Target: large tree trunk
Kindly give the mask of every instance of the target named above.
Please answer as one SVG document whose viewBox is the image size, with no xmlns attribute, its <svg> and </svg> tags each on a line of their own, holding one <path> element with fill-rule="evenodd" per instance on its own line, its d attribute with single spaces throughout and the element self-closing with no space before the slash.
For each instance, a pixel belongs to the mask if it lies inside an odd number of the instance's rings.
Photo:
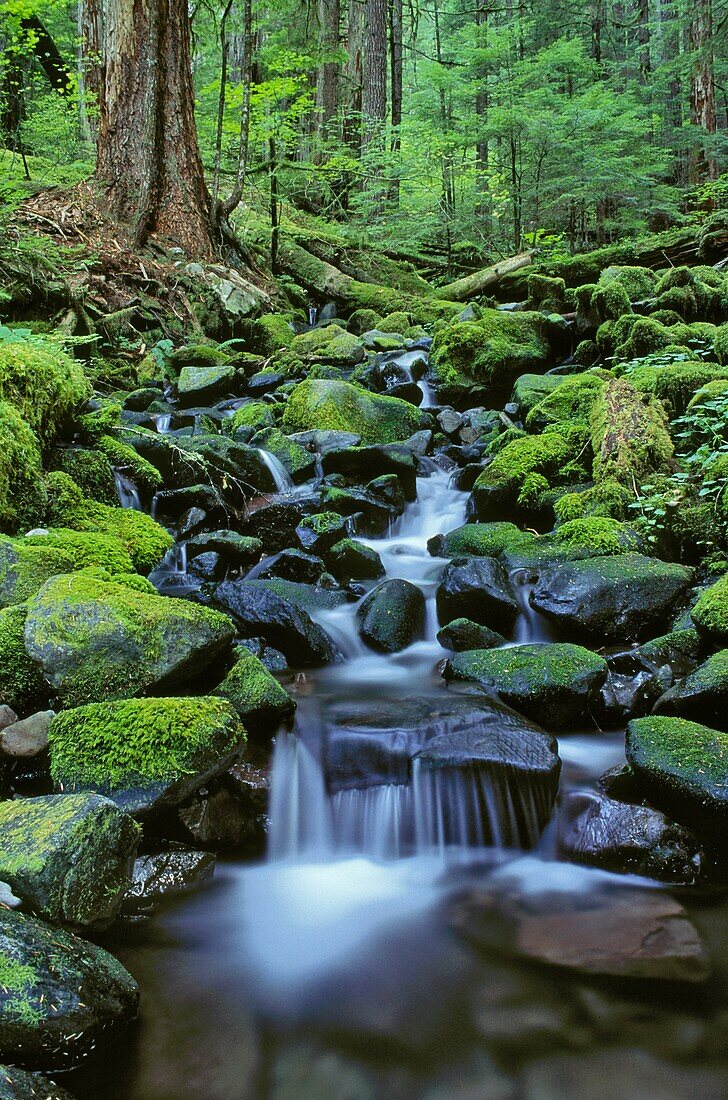
<svg viewBox="0 0 728 1100">
<path fill-rule="evenodd" d="M 713 55 L 712 0 L 694 0 L 692 7 L 693 16 L 690 25 L 690 46 L 693 53 L 693 72 L 691 86 L 691 114 L 693 124 L 701 128 L 706 140 L 694 155 L 691 174 L 693 183 L 716 179 L 718 175 L 718 168 L 712 141 L 716 131 L 716 117 Z"/>
<path fill-rule="evenodd" d="M 366 0 L 364 22 L 364 57 L 362 103 L 365 145 L 369 145 L 380 137 L 386 117 L 387 92 L 387 0 Z"/>
<path fill-rule="evenodd" d="M 362 73 L 363 21 L 362 3 L 358 0 L 349 0 L 348 9 L 346 49 L 348 60 L 345 71 L 346 89 L 346 113 L 344 123 L 344 139 L 349 146 L 358 153 L 361 148 Z"/>
<path fill-rule="evenodd" d="M 186 0 L 109 0 L 105 31 L 105 71 L 100 103 L 97 179 L 106 187 L 108 210 L 129 231 L 136 246 L 142 245 L 152 233 L 168 237 L 192 255 L 205 258 L 213 253 L 213 226 L 210 197 L 206 186 L 196 137 L 190 58 L 190 25 Z"/>
<path fill-rule="evenodd" d="M 317 82 L 316 104 L 319 110 L 319 129 L 325 135 L 329 133 L 332 121 L 336 118 L 339 106 L 339 88 L 340 62 L 331 59 L 331 55 L 339 46 L 341 10 L 340 0 L 318 0 L 317 9 L 319 28 L 319 42 L 325 58 L 319 67 Z"/>
<path fill-rule="evenodd" d="M 389 0 L 390 38 L 390 77 L 391 99 L 391 119 L 392 133 L 390 147 L 394 169 L 397 170 L 401 145 L 400 129 L 402 120 L 403 73 L 403 0 Z M 395 175 L 390 184 L 388 197 L 396 206 L 399 201 L 399 180 Z"/>
</svg>

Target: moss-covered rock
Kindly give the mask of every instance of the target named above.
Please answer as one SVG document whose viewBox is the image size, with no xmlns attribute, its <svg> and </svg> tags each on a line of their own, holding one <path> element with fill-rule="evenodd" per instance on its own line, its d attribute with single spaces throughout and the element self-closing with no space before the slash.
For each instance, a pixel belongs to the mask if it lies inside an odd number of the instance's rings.
<svg viewBox="0 0 728 1100">
<path fill-rule="evenodd" d="M 664 409 L 660 403 L 637 392 L 632 384 L 625 378 L 613 379 L 599 395 L 595 403 L 592 416 L 592 444 L 594 452 L 594 477 L 596 481 L 612 480 L 633 488 L 655 472 L 668 472 L 673 453 L 673 446 L 669 433 Z"/>
<path fill-rule="evenodd" d="M 251 441 L 252 446 L 263 450 L 274 456 L 279 461 L 295 483 L 300 483 L 314 474 L 316 466 L 316 456 L 276 428 L 265 428 L 258 431 Z"/>
<path fill-rule="evenodd" d="M 352 366 L 363 361 L 366 355 L 364 346 L 360 339 L 337 325 L 328 325 L 296 336 L 291 345 L 291 351 L 304 362 L 313 363 L 331 363 L 335 365 Z"/>
<path fill-rule="evenodd" d="M 439 630 L 437 634 L 437 640 L 443 648 L 460 652 L 466 650 L 480 650 L 500 647 L 505 644 L 507 638 L 486 626 L 466 618 L 462 617 L 453 620 Z"/>
<path fill-rule="evenodd" d="M 31 543 L 32 540 L 16 539 L 0 536 L 0 607 L 21 603 L 39 590 L 46 581 L 57 574 L 72 571 L 76 565 L 71 554 L 54 545 L 40 546 Z"/>
<path fill-rule="evenodd" d="M 225 678 L 212 694 L 228 700 L 240 717 L 247 732 L 251 734 L 274 734 L 280 722 L 290 717 L 295 709 L 295 703 L 281 685 L 256 656 L 242 646 L 236 649 L 236 662 Z"/>
<path fill-rule="evenodd" d="M 369 593 L 359 606 L 357 612 L 360 622 L 360 633 L 365 642 L 377 651 L 388 653 L 401 651 L 423 635 L 425 620 L 425 600 L 421 589 L 406 580 L 392 579 L 384 582 Z"/>
<path fill-rule="evenodd" d="M 446 534 L 435 536 L 428 541 L 428 551 L 435 556 L 450 558 L 471 556 L 486 557 L 500 557 L 507 552 L 516 552 L 521 549 L 530 549 L 535 540 L 531 533 L 522 531 L 513 523 L 506 521 L 466 524 Z"/>
<path fill-rule="evenodd" d="M 719 729 L 728 730 L 728 649 L 722 649 L 715 653 L 688 675 L 679 681 L 659 698 L 654 709 L 661 714 L 673 715 L 689 719 L 703 721 Z"/>
<path fill-rule="evenodd" d="M 438 387 L 442 387 L 446 394 L 449 389 L 468 389 L 474 387 L 509 391 L 519 375 L 546 365 L 550 352 L 543 319 L 539 314 L 529 313 L 511 314 L 489 309 L 483 311 L 477 322 L 459 322 L 439 328 L 433 341 L 430 363 Z"/>
<path fill-rule="evenodd" d="M 187 365 L 181 369 L 177 387 L 180 404 L 184 407 L 190 407 L 196 405 L 200 405 L 220 399 L 230 393 L 236 376 L 235 368 L 230 366 L 195 366 Z"/>
<path fill-rule="evenodd" d="M 112 920 L 119 912 L 123 898 L 131 883 L 131 870 L 140 835 L 138 825 L 110 801 L 98 795 L 82 794 L 62 794 L 0 802 L 0 877 L 29 908 L 52 922 L 85 925 Z"/>
<path fill-rule="evenodd" d="M 595 653 L 576 645 L 552 643 L 514 646 L 505 649 L 471 650 L 459 654 L 448 662 L 444 675 L 447 680 L 473 681 L 530 719 L 551 730 L 573 727 L 583 722 L 591 723 L 590 712 L 609 671 L 606 661 Z"/>
<path fill-rule="evenodd" d="M 275 426 L 275 418 L 270 404 L 262 401 L 250 401 L 239 407 L 235 412 L 230 423 L 230 432 L 235 433 L 238 429 L 248 427 L 257 431 L 264 428 L 271 428 Z"/>
<path fill-rule="evenodd" d="M 527 280 L 527 287 L 529 308 L 551 312 L 563 311 L 566 288 L 564 280 L 560 278 L 556 278 L 541 274 L 530 274 Z"/>
<path fill-rule="evenodd" d="M 606 287 L 616 283 L 623 287 L 630 302 L 640 301 L 649 298 L 656 292 L 657 276 L 655 272 L 648 268 L 640 266 L 620 265 L 614 265 L 602 270 L 597 286 Z"/>
<path fill-rule="evenodd" d="M 584 551 L 593 556 L 620 554 L 629 551 L 643 551 L 642 539 L 635 531 L 619 521 L 610 518 L 593 516 L 567 521 L 556 529 L 553 539 L 557 545 L 569 551 Z"/>
<path fill-rule="evenodd" d="M 660 632 L 678 601 L 692 581 L 692 571 L 686 567 L 633 553 L 625 553 L 614 556 L 600 556 L 566 563 L 546 572 L 539 580 L 531 596 L 532 606 L 572 636 L 607 640 L 624 641 L 642 638 Z"/>
<path fill-rule="evenodd" d="M 346 382 L 310 379 L 297 385 L 287 401 L 282 423 L 283 430 L 287 433 L 312 430 L 335 430 L 351 432 L 359 436 L 364 444 L 390 443 L 406 439 L 423 425 L 423 414 L 413 406 L 403 400 L 373 394 L 359 386 Z"/>
<path fill-rule="evenodd" d="M 41 519 L 47 502 L 46 488 L 42 475 L 40 447 L 37 436 L 15 408 L 8 403 L 0 401 L 0 530 L 12 533 L 23 527 L 32 527 Z"/>
<path fill-rule="evenodd" d="M 75 446 L 59 448 L 53 457 L 53 466 L 73 479 L 85 495 L 100 503 L 115 506 L 119 503 L 114 473 L 108 457 L 100 450 Z"/>
<path fill-rule="evenodd" d="M 682 414 L 691 402 L 696 391 L 722 378 L 724 386 L 728 388 L 728 383 L 725 379 L 726 369 L 713 364 L 687 360 L 666 365 L 652 365 L 648 359 L 629 374 L 629 381 L 638 391 L 655 395 L 665 406 L 670 416 L 675 417 Z"/>
<path fill-rule="evenodd" d="M 33 917 L 0 909 L 0 984 L 3 1010 L 0 1016 L 0 1057 L 9 1062 L 19 1062 L 48 1070 L 68 1069 L 82 1061 L 98 1042 L 106 1028 L 136 1016 L 139 997 L 138 985 L 121 964 L 103 949 L 59 928 L 54 928 Z"/>
<path fill-rule="evenodd" d="M 728 645 L 728 575 L 727 573 L 701 595 L 692 610 L 691 615 L 697 629 L 701 635 L 722 646 Z"/>
<path fill-rule="evenodd" d="M 719 363 L 723 366 L 728 366 L 728 324 L 722 324 L 716 331 L 714 339 L 714 349 L 715 355 Z"/>
<path fill-rule="evenodd" d="M 348 320 L 347 325 L 348 329 L 357 336 L 361 336 L 364 333 L 373 329 L 380 328 L 382 319 L 378 313 L 371 309 L 358 309 L 353 311 Z"/>
<path fill-rule="evenodd" d="M 347 582 L 353 579 L 377 579 L 386 573 L 379 554 L 374 549 L 366 546 L 350 538 L 344 538 L 335 543 L 326 553 L 325 558 L 327 567 L 334 577 L 341 582 Z"/>
<path fill-rule="evenodd" d="M 98 441 L 98 448 L 107 458 L 113 467 L 126 471 L 135 483 L 142 489 L 153 492 L 160 488 L 162 483 L 162 478 L 158 469 L 138 453 L 133 447 L 111 435 L 103 435 Z"/>
<path fill-rule="evenodd" d="M 0 401 L 13 405 L 29 426 L 43 439 L 52 439 L 63 426 L 67 426 L 72 415 L 81 404 L 91 396 L 91 387 L 84 374 L 81 364 L 64 353 L 58 345 L 50 341 L 44 344 L 17 342 L 0 343 Z"/>
<path fill-rule="evenodd" d="M 65 1089 L 60 1087 L 46 1077 L 11 1066 L 0 1065 L 0 1100 L 74 1100 Z"/>
<path fill-rule="evenodd" d="M 39 667 L 29 656 L 25 648 L 24 635 L 27 605 L 19 604 L 0 610 L 0 703 L 7 704 L 16 712 L 23 713 L 34 708 L 47 699 L 49 690 L 47 683 L 41 674 Z"/>
<path fill-rule="evenodd" d="M 553 375 L 543 375 L 528 373 L 518 376 L 515 382 L 511 395 L 511 401 L 519 406 L 521 418 L 525 418 L 530 410 L 565 382 L 565 376 Z"/>
<path fill-rule="evenodd" d="M 728 821 L 728 787 L 725 782 L 728 771 L 728 735 L 705 725 L 679 718 L 654 715 L 649 717 L 632 720 L 627 726 L 626 745 L 627 759 L 644 789 L 657 806 L 704 834 L 712 846 L 718 844 Z"/>
<path fill-rule="evenodd" d="M 276 353 L 289 347 L 294 337 L 294 331 L 288 319 L 280 313 L 268 313 L 251 322 L 248 326 L 249 330 L 248 345 L 254 351 L 266 357 L 270 357 Z"/>
<path fill-rule="evenodd" d="M 588 517 L 604 517 L 622 520 L 628 515 L 629 506 L 635 498 L 633 491 L 612 479 L 608 478 L 582 491 L 566 493 L 557 500 L 554 507 L 557 520 L 563 523 L 573 520 Z"/>
<path fill-rule="evenodd" d="M 125 697 L 189 679 L 192 674 L 199 674 L 229 646 L 235 630 L 225 615 L 186 601 L 153 595 L 82 573 L 60 575 L 48 581 L 29 602 L 25 630 L 26 649 L 66 705 L 73 706 L 96 700 Z"/>
<path fill-rule="evenodd" d="M 62 552 L 71 559 L 71 569 L 75 570 L 90 567 L 102 567 L 110 574 L 131 574 L 135 570 L 131 556 L 121 541 L 113 535 L 90 532 L 80 532 L 65 528 L 52 528 L 42 533 L 27 536 L 22 540 L 15 540 L 15 547 L 33 547 L 43 551 L 52 548 Z M 55 572 L 68 572 L 69 568 L 62 568 Z M 28 591 L 28 596 L 35 593 Z"/>
<path fill-rule="evenodd" d="M 226 698 L 201 697 L 132 699 L 92 704 L 61 712 L 54 717 L 48 729 L 51 773 L 56 786 L 65 790 L 90 790 L 102 793 L 128 812 L 137 813 L 183 801 L 210 779 L 228 768 L 245 743 L 244 730 L 232 705 Z"/>
<path fill-rule="evenodd" d="M 526 426 L 529 431 L 543 431 L 552 426 L 564 425 L 580 421 L 585 424 L 589 423 L 595 403 L 605 390 L 607 383 L 599 373 L 590 372 L 585 374 L 565 378 L 559 386 L 545 396 L 531 409 L 526 418 Z"/>
</svg>

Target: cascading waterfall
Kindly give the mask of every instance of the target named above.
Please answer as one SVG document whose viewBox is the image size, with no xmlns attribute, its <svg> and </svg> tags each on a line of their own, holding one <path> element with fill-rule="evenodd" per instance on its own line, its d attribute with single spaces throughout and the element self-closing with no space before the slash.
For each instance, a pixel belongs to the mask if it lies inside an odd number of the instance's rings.
<svg viewBox="0 0 728 1100">
<path fill-rule="evenodd" d="M 535 586 L 531 574 L 526 570 L 514 570 L 510 577 L 516 598 L 520 608 L 520 614 L 515 624 L 513 644 L 542 644 L 552 642 L 558 638 L 557 632 L 551 623 L 530 604 L 530 596 Z"/>
<path fill-rule="evenodd" d="M 117 492 L 120 503 L 122 507 L 138 511 L 142 510 L 141 498 L 138 489 L 132 480 L 125 474 L 121 470 L 115 469 L 114 474 Z"/>
<path fill-rule="evenodd" d="M 283 494 L 294 490 L 294 483 L 288 471 L 278 458 L 270 452 L 258 447 L 258 453 L 273 478 L 276 493 Z"/>
</svg>

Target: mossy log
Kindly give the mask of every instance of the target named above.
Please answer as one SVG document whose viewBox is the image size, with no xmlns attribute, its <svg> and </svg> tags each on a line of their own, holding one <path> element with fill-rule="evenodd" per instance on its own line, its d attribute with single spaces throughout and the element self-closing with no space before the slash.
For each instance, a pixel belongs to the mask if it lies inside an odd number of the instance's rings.
<svg viewBox="0 0 728 1100">
<path fill-rule="evenodd" d="M 532 249 L 506 259 L 492 266 L 485 268 L 438 288 L 437 294 L 446 300 L 460 302 L 468 300 L 484 293 L 497 283 L 502 277 L 512 274 L 529 265 L 537 251 Z"/>
<path fill-rule="evenodd" d="M 640 484 L 641 479 L 657 472 L 668 472 L 673 454 L 673 447 L 667 427 L 667 422 L 663 406 L 653 397 L 639 393 L 625 377 L 612 380 L 595 404 L 592 419 L 592 440 L 594 452 L 594 476 L 597 481 L 609 478 L 632 488 Z"/>
</svg>

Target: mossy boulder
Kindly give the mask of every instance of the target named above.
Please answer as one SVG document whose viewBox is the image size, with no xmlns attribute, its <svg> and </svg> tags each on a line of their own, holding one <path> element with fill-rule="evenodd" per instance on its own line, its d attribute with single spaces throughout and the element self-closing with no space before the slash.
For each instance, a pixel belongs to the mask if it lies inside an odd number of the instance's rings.
<svg viewBox="0 0 728 1100">
<path fill-rule="evenodd" d="M 55 923 L 89 925 L 112 920 L 119 912 L 123 898 L 131 883 L 131 870 L 140 836 L 139 826 L 109 800 L 98 795 L 82 793 L 54 795 L 0 802 L 0 877 L 31 910 Z"/>
<path fill-rule="evenodd" d="M 670 437 L 664 408 L 659 401 L 638 392 L 625 377 L 612 380 L 599 396 L 594 406 L 592 417 L 592 444 L 595 456 L 593 470 L 595 481 L 612 480 L 633 488 L 655 472 L 668 472 L 673 454 L 673 445 Z"/>
<path fill-rule="evenodd" d="M 64 1070 L 79 1064 L 102 1039 L 108 1028 L 133 1018 L 137 1014 L 139 991 L 136 982 L 120 963 L 99 946 L 85 941 L 69 932 L 48 925 L 36 918 L 0 908 L 0 983 L 2 1011 L 0 1015 L 0 1058 L 7 1062 L 23 1064 L 46 1070 Z"/>
<path fill-rule="evenodd" d="M 334 544 L 327 552 L 325 556 L 326 565 L 334 577 L 341 582 L 347 582 L 352 579 L 376 579 L 383 576 L 385 572 L 380 556 L 374 549 L 364 545 L 350 538 L 344 538 Z"/>
<path fill-rule="evenodd" d="M 655 706 L 657 712 L 705 722 L 720 729 L 728 729 L 728 649 L 723 649 L 715 653 L 688 675 L 679 681 L 659 698 Z"/>
<path fill-rule="evenodd" d="M 233 434 L 239 429 L 244 427 L 251 428 L 257 431 L 264 428 L 271 428 L 275 426 L 275 419 L 272 406 L 268 403 L 260 401 L 249 401 L 239 407 L 235 412 L 230 423 L 230 429 Z"/>
<path fill-rule="evenodd" d="M 198 675 L 230 646 L 235 630 L 225 615 L 183 600 L 166 598 L 134 590 L 126 585 L 98 579 L 86 573 L 59 575 L 47 582 L 29 602 L 25 630 L 26 649 L 66 705 L 71 706 L 104 699 L 122 698 L 189 680 L 191 675 Z"/>
<path fill-rule="evenodd" d="M 373 310 L 363 308 L 354 310 L 348 319 L 347 326 L 350 331 L 359 337 L 366 332 L 381 326 L 381 316 Z"/>
<path fill-rule="evenodd" d="M 708 589 L 702 593 L 691 612 L 692 618 L 700 634 L 711 641 L 723 646 L 728 645 L 728 574 L 726 574 Z"/>
<path fill-rule="evenodd" d="M 493 557 L 470 557 L 462 559 L 454 559 L 444 569 L 436 595 L 438 621 L 444 625 L 457 618 L 467 616 L 480 623 L 506 633 L 512 628 L 519 613 L 519 607 L 507 572 L 499 560 Z"/>
<path fill-rule="evenodd" d="M 621 520 L 625 519 L 629 512 L 629 506 L 635 499 L 633 490 L 610 478 L 605 479 L 578 492 L 568 492 L 559 497 L 554 506 L 556 517 L 559 522 L 564 523 L 573 520 L 591 517 L 603 517 Z"/>
<path fill-rule="evenodd" d="M 22 540 L 16 540 L 15 545 L 36 548 L 40 551 L 55 549 L 71 559 L 71 568 L 75 570 L 90 567 L 102 567 L 110 574 L 130 574 L 134 572 L 134 565 L 130 554 L 121 541 L 115 535 L 92 532 L 80 532 L 64 528 L 52 528 L 40 533 L 27 536 Z"/>
<path fill-rule="evenodd" d="M 265 428 L 258 431 L 251 441 L 253 447 L 262 449 L 275 457 L 289 474 L 294 483 L 299 483 L 306 480 L 314 474 L 316 466 L 316 456 L 276 428 Z"/>
<path fill-rule="evenodd" d="M 423 636 L 425 621 L 425 602 L 422 590 L 410 582 L 400 579 L 392 579 L 384 582 L 369 593 L 359 606 L 357 612 L 360 622 L 359 630 L 364 641 L 375 650 L 387 653 L 399 652 Z"/>
<path fill-rule="evenodd" d="M 728 823 L 728 734 L 685 718 L 654 715 L 633 720 L 628 724 L 626 738 L 626 755 L 638 781 L 654 804 L 704 835 L 711 846 L 718 845 Z"/>
<path fill-rule="evenodd" d="M 656 292 L 657 278 L 656 273 L 650 269 L 642 266 L 614 265 L 602 270 L 597 286 L 606 287 L 616 283 L 625 289 L 629 302 L 636 302 L 650 298 Z"/>
<path fill-rule="evenodd" d="M 566 553 L 575 554 L 580 551 L 589 556 L 616 555 L 631 551 L 638 552 L 644 550 L 643 541 L 639 534 L 622 522 L 610 518 L 590 516 L 567 521 L 558 527 L 553 535 L 553 542 Z"/>
<path fill-rule="evenodd" d="M 634 640 L 659 633 L 665 626 L 673 609 L 692 581 L 692 571 L 686 567 L 634 553 L 625 553 L 612 556 L 600 556 L 565 563 L 545 572 L 540 578 L 531 595 L 531 605 L 571 636 L 620 641 Z"/>
<path fill-rule="evenodd" d="M 589 422 L 595 403 L 606 387 L 606 380 L 598 373 L 591 372 L 563 379 L 560 385 L 547 394 L 531 409 L 526 418 L 526 426 L 529 431 L 545 431 L 548 427 L 582 421 L 585 425 Z"/>
<path fill-rule="evenodd" d="M 336 325 L 332 324 L 294 337 L 290 350 L 305 363 L 330 363 L 341 366 L 352 366 L 364 361 L 366 353 L 362 341 L 351 333 Z"/>
<path fill-rule="evenodd" d="M 510 400 L 519 406 L 521 418 L 525 418 L 532 409 L 564 383 L 566 377 L 557 375 L 543 375 L 527 373 L 519 376 L 514 384 Z"/>
<path fill-rule="evenodd" d="M 0 401 L 0 530 L 13 533 L 20 528 L 33 526 L 41 519 L 47 502 L 47 494 L 42 475 L 41 454 L 37 436 L 15 408 L 6 402 Z"/>
<path fill-rule="evenodd" d="M 578 645 L 550 643 L 512 646 L 504 649 L 471 650 L 460 653 L 447 663 L 444 674 L 448 681 L 474 681 L 489 694 L 497 696 L 506 704 L 547 729 L 556 730 L 575 727 L 585 722 L 592 726 L 591 710 L 598 698 L 599 690 L 607 679 L 608 667 L 605 659 Z"/>
<path fill-rule="evenodd" d="M 276 353 L 289 347 L 294 337 L 294 332 L 289 320 L 280 313 L 267 313 L 248 324 L 249 333 L 248 344 L 252 350 L 266 357 L 270 357 Z"/>
<path fill-rule="evenodd" d="M 314 430 L 336 430 L 350 432 L 359 436 L 363 444 L 385 444 L 407 439 L 423 426 L 423 414 L 409 403 L 399 399 L 373 394 L 355 384 L 333 380 L 309 379 L 296 386 L 286 404 L 282 425 L 286 433 Z"/>
<path fill-rule="evenodd" d="M 190 407 L 216 401 L 232 391 L 236 375 L 235 367 L 229 366 L 199 366 L 185 365 L 180 372 L 177 388 L 180 404 L 184 407 Z"/>
<path fill-rule="evenodd" d="M 49 341 L 42 345 L 38 342 L 28 343 L 19 341 L 0 343 L 0 401 L 13 405 L 32 430 L 45 440 L 51 439 L 64 427 L 69 426 L 70 419 L 78 407 L 91 396 L 91 388 L 80 363 L 63 352 L 59 345 Z"/>
<path fill-rule="evenodd" d="M 61 712 L 54 717 L 49 728 L 49 746 L 52 777 L 57 787 L 67 791 L 90 790 L 103 794 L 129 813 L 141 814 L 151 809 L 182 802 L 213 777 L 227 770 L 245 744 L 245 734 L 234 708 L 226 698 L 202 697 L 131 699 L 91 704 Z"/>
<path fill-rule="evenodd" d="M 696 392 L 716 381 L 722 384 L 723 389 L 728 387 L 728 382 L 725 378 L 727 370 L 714 364 L 686 360 L 664 365 L 651 365 L 649 359 L 630 373 L 629 381 L 640 392 L 654 394 L 663 404 L 672 417 L 680 416 L 692 401 Z"/>
<path fill-rule="evenodd" d="M 15 712 L 24 713 L 48 699 L 49 687 L 41 673 L 39 666 L 30 658 L 25 647 L 24 635 L 27 612 L 27 605 L 19 604 L 0 610 L 0 703 L 9 705 Z"/>
<path fill-rule="evenodd" d="M 464 617 L 460 617 L 452 620 L 438 631 L 437 640 L 443 648 L 460 652 L 466 650 L 475 650 L 496 648 L 505 644 L 507 638 L 488 627 Z"/>
<path fill-rule="evenodd" d="M 134 447 L 111 435 L 103 435 L 98 442 L 98 447 L 108 459 L 112 466 L 127 473 L 138 487 L 152 493 L 162 486 L 162 477 L 158 469 L 146 459 L 140 455 Z"/>
<path fill-rule="evenodd" d="M 440 397 L 447 397 L 448 393 L 468 390 L 472 388 L 492 390 L 500 394 L 509 391 L 519 375 L 545 367 L 549 361 L 550 349 L 543 317 L 535 313 L 521 313 L 511 314 L 486 308 L 477 321 L 458 322 L 439 328 L 433 340 L 430 363 Z"/>
<path fill-rule="evenodd" d="M 0 536 L 0 606 L 4 607 L 24 601 L 39 590 L 45 582 L 55 575 L 73 570 L 74 562 L 71 555 L 56 547 L 31 545 L 23 539 L 16 539 Z"/>
<path fill-rule="evenodd" d="M 73 479 L 85 495 L 99 502 L 112 506 L 118 505 L 118 495 L 112 465 L 107 455 L 98 449 L 75 446 L 59 448 L 53 455 L 53 466 Z"/>
<path fill-rule="evenodd" d="M 295 703 L 285 690 L 256 656 L 243 647 L 238 647 L 236 651 L 236 662 L 221 683 L 211 694 L 228 700 L 240 717 L 248 733 L 274 734 L 280 722 L 290 717 L 295 709 Z"/>
<path fill-rule="evenodd" d="M 530 548 L 535 540 L 531 533 L 522 531 L 510 521 L 493 521 L 495 522 L 466 524 L 448 533 L 435 536 L 428 540 L 428 550 L 433 556 L 450 558 L 474 556 L 481 557 L 500 557 L 507 552 L 516 552 L 523 548 Z"/>
</svg>

